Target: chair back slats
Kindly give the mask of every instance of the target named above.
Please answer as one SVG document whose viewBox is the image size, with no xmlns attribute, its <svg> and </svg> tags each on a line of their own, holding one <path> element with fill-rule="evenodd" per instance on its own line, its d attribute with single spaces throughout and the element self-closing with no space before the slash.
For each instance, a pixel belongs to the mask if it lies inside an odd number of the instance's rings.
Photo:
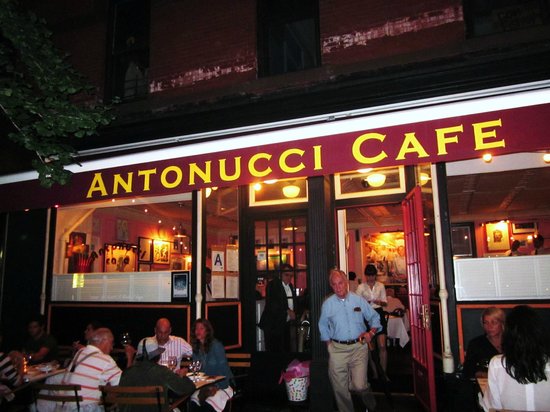
<svg viewBox="0 0 550 412">
<path fill-rule="evenodd" d="M 35 403 L 38 399 L 59 403 L 63 403 L 72 402 L 76 404 L 78 412 L 80 409 L 80 403 L 83 399 L 79 392 L 81 389 L 81 385 L 71 384 L 58 384 L 34 383 L 33 388 Z"/>
<path fill-rule="evenodd" d="M 125 405 L 157 405 L 158 411 L 161 412 L 167 409 L 167 403 L 164 394 L 164 388 L 159 385 L 152 385 L 148 386 L 100 386 L 99 388 L 102 394 L 103 405 L 114 405 L 118 406 Z"/>
<path fill-rule="evenodd" d="M 228 365 L 232 368 L 250 368 L 251 364 L 251 354 L 249 353 L 226 353 L 226 356 L 228 361 Z"/>
</svg>

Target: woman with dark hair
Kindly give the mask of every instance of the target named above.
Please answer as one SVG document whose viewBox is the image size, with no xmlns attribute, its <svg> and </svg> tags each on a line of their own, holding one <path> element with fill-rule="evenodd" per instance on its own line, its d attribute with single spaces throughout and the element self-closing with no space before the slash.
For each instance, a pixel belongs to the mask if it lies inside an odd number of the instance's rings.
<svg viewBox="0 0 550 412">
<path fill-rule="evenodd" d="M 548 331 L 548 327 L 536 311 L 524 304 L 516 307 L 507 315 L 502 340 L 503 354 L 493 357 L 489 365 L 488 380 L 488 388 L 482 400 L 482 406 L 487 412 L 490 408 L 532 411 L 548 411 L 550 407 L 550 337 Z"/>
<path fill-rule="evenodd" d="M 191 411 L 219 412 L 223 411 L 228 400 L 233 396 L 234 392 L 230 385 L 233 375 L 227 361 L 223 344 L 215 338 L 213 328 L 210 322 L 206 319 L 197 319 L 192 326 L 191 331 L 191 344 L 193 349 L 192 362 L 200 361 L 201 367 L 201 371 L 210 376 L 224 376 L 227 378 L 214 385 L 209 385 L 194 393 L 191 398 L 190 407 Z"/>
</svg>

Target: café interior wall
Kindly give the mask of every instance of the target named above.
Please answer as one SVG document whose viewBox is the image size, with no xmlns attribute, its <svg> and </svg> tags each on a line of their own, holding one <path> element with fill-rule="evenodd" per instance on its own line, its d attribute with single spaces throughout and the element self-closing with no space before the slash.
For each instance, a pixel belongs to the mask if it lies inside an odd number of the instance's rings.
<svg viewBox="0 0 550 412">
<path fill-rule="evenodd" d="M 122 242 L 137 245 L 138 237 L 173 241 L 174 235 L 172 228 L 174 224 L 182 224 L 189 234 L 192 222 L 182 220 L 177 222 L 168 222 L 160 223 L 142 218 L 132 218 L 122 213 L 117 213 L 117 208 L 107 208 L 103 209 L 70 209 L 62 210 L 57 214 L 56 233 L 56 257 L 53 273 L 67 273 L 67 260 L 65 256 L 65 249 L 71 232 L 86 233 L 86 242 L 90 247 L 90 251 L 98 251 L 104 247 L 106 243 L 118 243 Z M 210 251 L 211 245 L 226 245 L 230 237 L 236 231 L 211 226 L 207 224 L 207 247 Z M 128 230 L 126 239 L 118 239 L 117 232 L 117 220 L 126 220 Z M 103 272 L 103 259 L 95 259 L 90 268 L 90 272 Z M 150 271 L 167 270 L 167 266 L 162 264 L 151 264 Z M 210 256 L 208 254 L 206 265 L 211 268 Z"/>
<path fill-rule="evenodd" d="M 487 221 L 487 219 L 483 220 L 478 220 L 474 221 L 476 248 L 477 257 L 482 257 L 490 255 L 499 255 L 507 251 L 505 250 L 489 251 L 487 245 L 487 236 L 486 229 L 484 225 Z M 512 225 L 515 222 L 522 222 L 531 221 L 537 223 L 537 233 L 544 236 L 546 238 L 550 238 L 550 219 L 539 219 L 536 218 L 532 219 L 509 220 L 508 231 L 510 238 L 514 237 Z M 526 246 L 521 245 L 519 251 L 524 254 L 529 255 L 534 249 L 532 240 L 526 240 Z M 549 247 L 547 241 L 545 243 L 545 247 Z M 510 244 L 512 243 L 512 239 L 510 239 Z"/>
<path fill-rule="evenodd" d="M 64 257 L 66 244 L 72 231 L 86 234 L 86 242 L 90 247 L 90 251 L 98 251 L 104 248 L 105 244 L 124 243 L 137 245 L 138 237 L 147 237 L 151 239 L 172 240 L 173 236 L 171 225 L 149 222 L 138 218 L 132 219 L 112 213 L 115 209 L 108 209 L 98 209 L 89 214 L 91 209 L 75 209 L 63 210 L 58 213 L 56 227 L 56 264 L 54 268 L 54 273 L 67 273 L 67 261 Z M 117 232 L 117 222 L 121 219 L 126 220 L 128 231 L 124 239 L 118 239 Z M 103 260 L 101 256 L 94 260 L 90 268 L 90 272 L 103 272 Z M 166 265 L 152 264 L 151 271 L 166 270 Z"/>
</svg>

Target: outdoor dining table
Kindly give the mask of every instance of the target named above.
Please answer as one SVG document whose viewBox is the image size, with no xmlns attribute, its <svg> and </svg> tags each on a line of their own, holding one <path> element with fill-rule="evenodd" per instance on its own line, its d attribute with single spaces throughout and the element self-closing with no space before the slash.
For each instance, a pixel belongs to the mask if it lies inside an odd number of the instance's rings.
<svg viewBox="0 0 550 412">
<path fill-rule="evenodd" d="M 16 393 L 26 388 L 32 384 L 38 382 L 45 380 L 50 377 L 63 373 L 67 370 L 66 369 L 57 367 L 50 363 L 43 363 L 45 364 L 40 364 L 28 366 L 27 370 L 23 375 L 23 380 L 22 384 L 16 387 L 11 392 Z"/>
<path fill-rule="evenodd" d="M 188 376 L 193 382 L 195 386 L 196 390 L 198 390 L 206 386 L 214 384 L 221 381 L 225 379 L 225 376 L 216 376 L 200 375 L 192 376 L 189 373 Z M 177 398 L 171 399 L 170 404 L 170 410 L 178 407 L 187 401 L 191 397 L 188 395 Z"/>
</svg>

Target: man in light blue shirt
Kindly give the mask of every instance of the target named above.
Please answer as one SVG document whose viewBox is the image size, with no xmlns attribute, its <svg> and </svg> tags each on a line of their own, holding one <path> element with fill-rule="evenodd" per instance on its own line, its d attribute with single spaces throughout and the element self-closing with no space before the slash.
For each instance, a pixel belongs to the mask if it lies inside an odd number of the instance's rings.
<svg viewBox="0 0 550 412">
<path fill-rule="evenodd" d="M 350 390 L 359 393 L 368 410 L 374 410 L 376 403 L 367 382 L 368 353 L 368 343 L 373 339 L 377 332 L 382 329 L 378 313 L 374 311 L 365 299 L 348 290 L 348 279 L 343 271 L 332 269 L 329 275 L 330 285 L 334 293 L 325 300 L 322 306 L 319 327 L 322 341 L 326 342 L 329 355 L 329 377 L 334 393 L 339 412 L 354 412 Z M 368 331 L 364 321 L 367 321 L 370 328 Z"/>
</svg>

